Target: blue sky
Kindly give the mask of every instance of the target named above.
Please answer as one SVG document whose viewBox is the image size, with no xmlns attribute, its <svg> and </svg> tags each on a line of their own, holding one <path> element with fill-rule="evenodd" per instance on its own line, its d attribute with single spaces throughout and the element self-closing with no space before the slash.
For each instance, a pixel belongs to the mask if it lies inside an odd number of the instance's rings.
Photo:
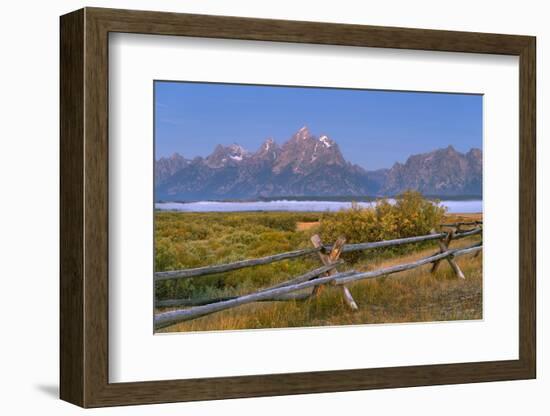
<svg viewBox="0 0 550 416">
<path fill-rule="evenodd" d="M 319 136 L 325 134 L 337 142 L 345 158 L 369 170 L 390 167 L 397 161 L 404 162 L 408 156 L 452 145 L 462 153 L 473 147 L 482 148 L 482 95 L 314 88 L 155 81 L 155 158 L 167 156 L 177 152 L 188 158 L 210 155 L 216 145 L 238 143 L 250 151 L 255 151 L 267 137 L 272 137 L 280 144 L 285 143 L 301 126 L 307 125 L 312 134 Z"/>
</svg>

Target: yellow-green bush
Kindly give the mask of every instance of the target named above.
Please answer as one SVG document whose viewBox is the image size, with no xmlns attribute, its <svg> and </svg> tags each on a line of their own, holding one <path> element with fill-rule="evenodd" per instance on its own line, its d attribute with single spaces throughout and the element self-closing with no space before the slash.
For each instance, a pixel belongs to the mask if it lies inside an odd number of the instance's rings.
<svg viewBox="0 0 550 416">
<path fill-rule="evenodd" d="M 391 203 L 385 199 L 379 200 L 374 206 L 364 208 L 352 203 L 352 208 L 321 216 L 320 224 L 320 232 L 324 242 L 333 242 L 340 236 L 344 236 L 349 243 L 372 242 L 427 234 L 441 222 L 446 211 L 445 208 L 432 201 L 425 199 L 419 192 L 408 191 L 395 198 L 395 202 Z"/>
</svg>

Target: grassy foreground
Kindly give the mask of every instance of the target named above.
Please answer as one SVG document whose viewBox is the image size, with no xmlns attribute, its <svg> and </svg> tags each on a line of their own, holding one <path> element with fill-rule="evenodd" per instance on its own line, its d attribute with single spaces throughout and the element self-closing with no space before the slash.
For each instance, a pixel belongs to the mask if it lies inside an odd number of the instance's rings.
<svg viewBox="0 0 550 416">
<path fill-rule="evenodd" d="M 443 262 L 436 274 L 429 273 L 430 265 L 382 278 L 354 283 L 349 288 L 360 310 L 352 313 L 344 303 L 339 289 L 327 286 L 317 297 L 304 301 L 264 302 L 245 305 L 165 328 L 161 332 L 250 329 L 379 323 L 414 322 L 482 319 L 482 256 L 467 255 L 456 259 L 466 277 L 465 281 L 456 278 L 447 263 Z M 327 232 L 323 235 L 323 221 L 333 214 L 284 212 L 278 213 L 178 213 L 156 212 L 155 217 L 156 270 L 183 269 L 258 257 L 311 246 L 310 237 L 318 232 L 326 243 L 332 243 Z M 316 255 L 215 275 L 157 283 L 155 297 L 160 300 L 180 298 L 193 299 L 246 294 L 283 281 L 320 266 L 320 261 Z M 370 251 L 342 257 L 347 261 L 339 270 L 351 269 L 365 271 L 407 262 L 432 254 L 438 249 L 434 242 L 388 250 Z M 446 215 L 443 221 L 450 222 L 480 219 L 480 215 Z M 452 248 L 464 247 L 479 241 L 479 235 L 454 242 Z M 171 308 L 163 308 L 155 312 L 167 311 Z"/>
</svg>

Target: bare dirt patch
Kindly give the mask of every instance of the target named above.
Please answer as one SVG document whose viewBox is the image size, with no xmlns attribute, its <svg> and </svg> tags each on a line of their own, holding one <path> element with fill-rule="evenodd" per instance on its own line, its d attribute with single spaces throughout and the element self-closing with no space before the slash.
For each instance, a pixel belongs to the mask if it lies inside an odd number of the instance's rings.
<svg viewBox="0 0 550 416">
<path fill-rule="evenodd" d="M 296 230 L 299 231 L 305 231 L 319 226 L 319 221 L 314 221 L 316 222 L 297 222 L 296 225 Z"/>
</svg>

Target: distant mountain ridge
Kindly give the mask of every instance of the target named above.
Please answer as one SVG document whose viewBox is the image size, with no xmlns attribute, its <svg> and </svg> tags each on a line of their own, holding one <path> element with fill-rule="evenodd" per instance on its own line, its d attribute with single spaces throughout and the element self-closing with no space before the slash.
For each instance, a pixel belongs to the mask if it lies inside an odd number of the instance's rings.
<svg viewBox="0 0 550 416">
<path fill-rule="evenodd" d="M 455 150 L 452 146 L 442 149 L 438 149 L 428 153 L 414 155 L 410 156 L 404 164 L 396 163 L 387 173 L 380 191 L 383 195 L 391 195 L 401 192 L 406 189 L 418 190 L 427 195 L 447 195 L 452 196 L 461 195 L 482 195 L 482 154 L 480 149 L 474 148 L 464 154 Z"/>
<path fill-rule="evenodd" d="M 245 199 L 266 198 L 277 196 L 295 197 L 374 196 L 391 196 L 409 189 L 417 190 L 427 195 L 482 195 L 482 155 L 480 149 L 472 149 L 465 154 L 456 151 L 452 146 L 427 153 L 410 156 L 404 164 L 396 163 L 392 168 L 369 171 L 345 160 L 336 142 L 326 135 L 313 136 L 307 127 L 301 127 L 285 144 L 279 145 L 271 138 L 266 139 L 256 152 L 250 152 L 236 144 L 228 146 L 218 145 L 209 156 L 188 159 L 177 153 L 169 157 L 163 157 L 155 162 L 155 200 Z"/>
</svg>

